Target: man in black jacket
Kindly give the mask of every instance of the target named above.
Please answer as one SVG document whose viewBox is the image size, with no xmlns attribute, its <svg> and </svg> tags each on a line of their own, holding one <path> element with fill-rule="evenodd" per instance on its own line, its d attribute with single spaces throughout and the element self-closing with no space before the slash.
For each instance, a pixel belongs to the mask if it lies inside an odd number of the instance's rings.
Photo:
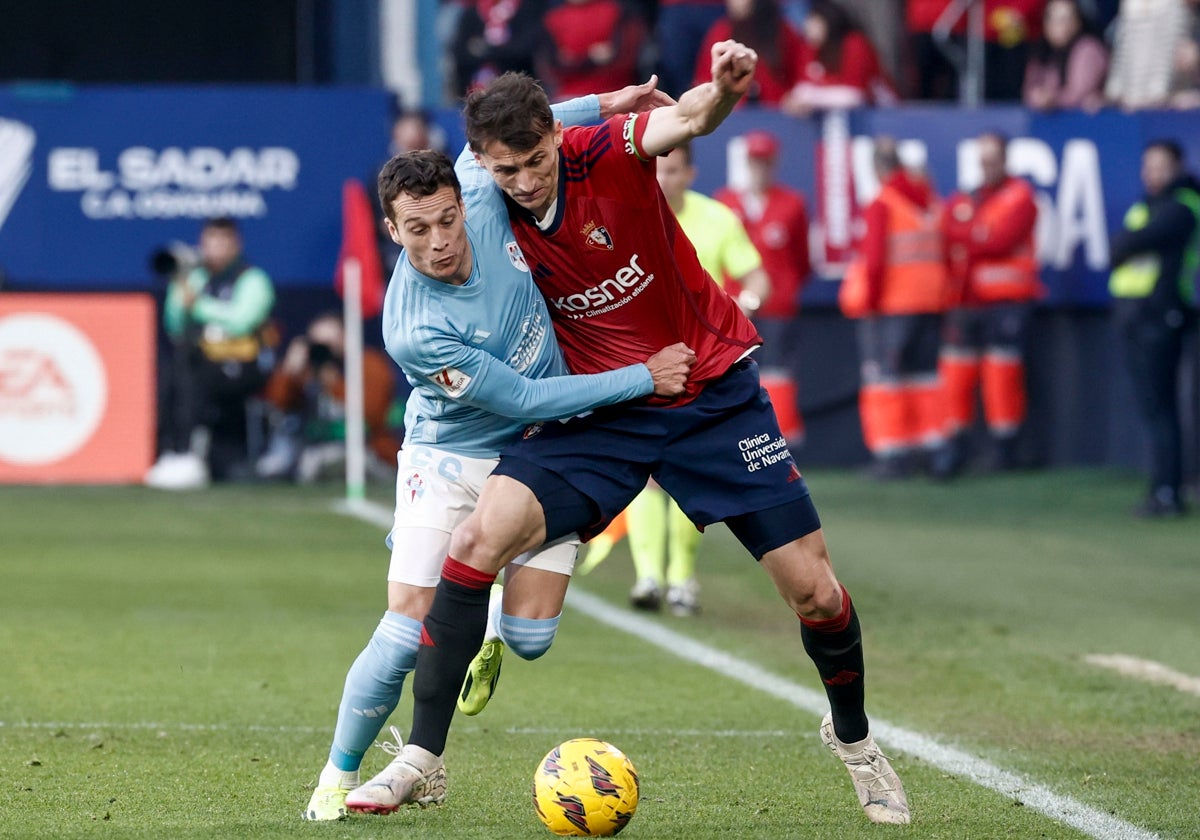
<svg viewBox="0 0 1200 840">
<path fill-rule="evenodd" d="M 1135 514 L 1147 517 L 1178 516 L 1185 512 L 1181 491 L 1182 479 L 1181 429 L 1176 382 L 1186 334 L 1195 319 L 1195 272 L 1200 260 L 1200 191 L 1194 179 L 1184 170 L 1182 148 L 1172 140 L 1152 141 L 1143 152 L 1141 175 L 1146 194 L 1126 212 L 1123 229 L 1113 236 L 1111 251 L 1112 272 L 1110 283 L 1117 328 L 1131 375 L 1135 399 L 1150 436 L 1152 453 L 1151 484 L 1146 498 L 1135 509 Z"/>
</svg>

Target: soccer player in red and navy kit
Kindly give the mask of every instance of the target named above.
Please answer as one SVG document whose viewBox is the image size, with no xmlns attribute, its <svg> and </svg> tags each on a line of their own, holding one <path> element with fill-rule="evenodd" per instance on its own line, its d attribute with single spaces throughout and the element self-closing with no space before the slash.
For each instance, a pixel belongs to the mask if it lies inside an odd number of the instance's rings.
<svg viewBox="0 0 1200 840">
<path fill-rule="evenodd" d="M 425 777 L 439 769 L 458 690 L 484 635 L 489 588 L 498 571 L 517 553 L 568 533 L 595 535 L 654 477 L 699 527 L 722 520 L 768 572 L 787 605 L 800 617 L 802 641 L 825 683 L 832 710 L 820 725 L 823 742 L 846 764 L 865 812 L 873 822 L 908 823 L 909 813 L 901 783 L 870 735 L 864 707 L 862 637 L 853 604 L 832 570 L 815 507 L 784 439 L 750 353 L 762 340 L 737 305 L 703 270 L 656 183 L 655 156 L 686 140 L 714 131 L 751 83 L 757 56 L 742 45 L 728 40 L 712 47 L 712 81 L 687 91 L 676 104 L 640 114 L 619 115 L 595 127 L 564 130 L 553 118 L 541 87 L 524 75 L 506 74 L 467 98 L 467 142 L 509 200 L 511 222 L 527 264 L 547 300 L 568 365 L 575 374 L 606 370 L 648 357 L 648 349 L 683 341 L 697 353 L 686 390 L 680 397 L 624 403 L 573 420 L 530 427 L 524 439 L 503 451 L 499 465 L 485 483 L 476 511 L 456 529 L 422 636 L 414 687 L 414 724 L 400 761 L 409 767 L 392 785 L 398 803 L 418 801 Z"/>
</svg>

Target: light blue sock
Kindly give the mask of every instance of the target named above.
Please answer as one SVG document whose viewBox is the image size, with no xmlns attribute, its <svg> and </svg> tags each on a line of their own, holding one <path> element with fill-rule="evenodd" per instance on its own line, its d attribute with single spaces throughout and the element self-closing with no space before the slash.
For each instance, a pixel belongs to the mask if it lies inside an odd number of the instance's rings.
<svg viewBox="0 0 1200 840">
<path fill-rule="evenodd" d="M 415 667 L 422 623 L 394 612 L 386 612 L 369 641 L 348 672 L 339 709 L 329 761 L 341 771 L 355 771 L 359 768 L 363 755 L 375 740 L 387 719 L 398 703 L 405 678 Z"/>
<path fill-rule="evenodd" d="M 561 615 L 547 619 L 529 619 L 511 616 L 502 612 L 499 624 L 500 638 L 510 650 L 523 659 L 528 660 L 537 659 L 548 651 L 555 637 Z"/>
</svg>

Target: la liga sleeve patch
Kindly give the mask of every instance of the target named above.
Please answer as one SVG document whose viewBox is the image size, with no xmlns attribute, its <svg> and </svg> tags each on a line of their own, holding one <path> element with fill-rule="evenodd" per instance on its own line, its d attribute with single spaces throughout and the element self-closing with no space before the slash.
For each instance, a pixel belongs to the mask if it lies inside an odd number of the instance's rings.
<svg viewBox="0 0 1200 840">
<path fill-rule="evenodd" d="M 465 393 L 473 378 L 464 372 L 453 367 L 445 367 L 432 377 L 432 381 L 442 389 L 451 398 L 459 398 Z"/>
</svg>

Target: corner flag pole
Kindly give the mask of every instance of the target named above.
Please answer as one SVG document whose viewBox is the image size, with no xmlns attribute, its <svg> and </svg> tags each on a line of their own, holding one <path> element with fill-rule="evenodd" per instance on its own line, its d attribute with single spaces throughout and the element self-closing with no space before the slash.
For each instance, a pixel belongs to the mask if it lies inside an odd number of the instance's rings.
<svg viewBox="0 0 1200 840">
<path fill-rule="evenodd" d="M 351 504 L 365 499 L 365 459 L 362 304 L 361 296 L 362 276 L 361 264 L 356 258 L 349 258 L 344 262 L 343 283 L 345 355 L 346 500 Z"/>
</svg>

